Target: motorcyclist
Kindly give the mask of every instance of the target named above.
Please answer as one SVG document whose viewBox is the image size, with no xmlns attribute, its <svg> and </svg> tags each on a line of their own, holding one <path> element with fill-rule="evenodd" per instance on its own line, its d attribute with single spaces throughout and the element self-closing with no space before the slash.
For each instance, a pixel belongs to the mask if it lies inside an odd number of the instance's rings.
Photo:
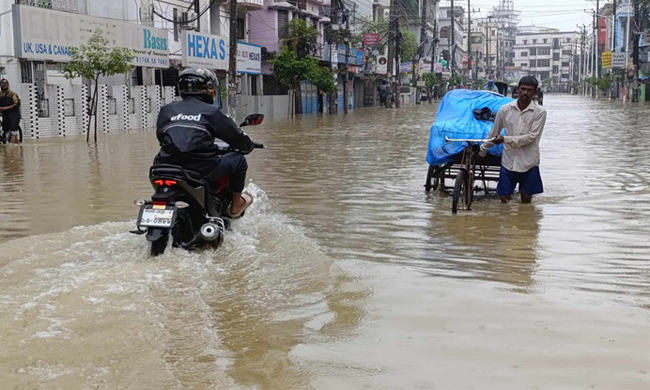
<svg viewBox="0 0 650 390">
<path fill-rule="evenodd" d="M 204 68 L 190 68 L 181 72 L 178 78 L 178 87 L 182 100 L 162 106 L 157 121 L 157 135 L 161 148 L 153 163 L 177 165 L 189 170 L 196 171 L 210 184 L 220 177 L 227 176 L 232 194 L 232 202 L 226 213 L 230 218 L 238 218 L 253 202 L 253 195 L 244 191 L 247 164 L 244 154 L 248 154 L 254 147 L 254 142 L 236 124 L 233 120 L 214 105 L 218 87 L 218 80 L 212 71 Z M 216 137 L 239 151 L 220 155 L 219 150 L 214 143 Z"/>
</svg>

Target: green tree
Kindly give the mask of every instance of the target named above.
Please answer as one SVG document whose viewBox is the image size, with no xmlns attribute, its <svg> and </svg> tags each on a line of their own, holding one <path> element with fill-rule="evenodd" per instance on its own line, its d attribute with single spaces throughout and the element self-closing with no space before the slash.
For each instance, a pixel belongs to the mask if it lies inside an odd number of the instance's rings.
<svg viewBox="0 0 650 390">
<path fill-rule="evenodd" d="M 336 90 L 336 80 L 330 68 L 324 67 L 316 67 L 308 77 L 309 81 L 313 84 L 320 90 L 324 93 L 328 93 L 332 92 Z"/>
<path fill-rule="evenodd" d="M 291 89 L 295 96 L 295 113 L 302 113 L 302 102 L 298 99 L 301 81 L 306 80 L 315 85 L 324 92 L 330 92 L 337 88 L 334 77 L 329 69 L 319 67 L 317 59 L 311 56 L 307 56 L 303 58 L 299 58 L 296 52 L 286 45 L 281 48 L 280 52 L 272 62 L 274 74 L 278 81 Z"/>
<path fill-rule="evenodd" d="M 318 32 L 316 28 L 308 25 L 306 21 L 298 18 L 293 18 L 288 25 L 288 32 L 284 39 L 286 45 L 294 51 L 298 60 L 306 58 L 314 53 L 318 36 Z M 295 100 L 294 104 L 297 114 L 302 112 L 302 92 L 298 82 L 298 88 L 290 87 L 293 91 Z"/>
<path fill-rule="evenodd" d="M 308 55 L 312 55 L 315 51 L 317 40 L 319 33 L 315 27 L 307 25 L 306 20 L 295 18 L 288 23 L 288 34 L 284 37 L 285 41 L 285 44 L 295 50 L 299 59 Z"/>
<path fill-rule="evenodd" d="M 95 114 L 94 141 L 97 142 L 97 122 L 96 118 L 98 95 L 98 88 L 99 78 L 132 71 L 133 67 L 130 63 L 135 57 L 133 53 L 130 49 L 123 47 L 114 47 L 109 50 L 109 41 L 103 34 L 102 29 L 97 29 L 89 39 L 87 45 L 82 45 L 79 47 L 71 47 L 72 60 L 64 66 L 64 74 L 66 78 L 83 77 L 91 81 L 94 85 L 92 97 L 90 105 L 90 115 L 87 127 L 86 141 L 89 142 L 90 126 L 92 119 Z"/>
<path fill-rule="evenodd" d="M 427 89 L 428 90 L 429 90 L 435 85 L 439 85 L 441 84 L 441 80 L 433 73 L 424 73 L 423 75 L 423 79 L 425 82 Z"/>
<path fill-rule="evenodd" d="M 417 39 L 415 35 L 409 31 L 402 32 L 401 51 L 401 60 L 405 62 L 409 61 L 414 58 L 418 47 Z"/>
</svg>

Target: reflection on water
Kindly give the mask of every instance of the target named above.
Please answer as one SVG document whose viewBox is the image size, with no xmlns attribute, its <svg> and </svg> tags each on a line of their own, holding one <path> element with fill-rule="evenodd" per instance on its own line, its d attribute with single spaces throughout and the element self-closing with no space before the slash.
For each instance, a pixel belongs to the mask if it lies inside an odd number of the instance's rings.
<svg viewBox="0 0 650 390">
<path fill-rule="evenodd" d="M 5 340 L 0 356 L 0 376 L 10 388 L 102 388 L 106 383 L 122 388 L 454 388 L 506 389 L 648 388 L 648 325 L 650 253 L 650 152 L 643 142 L 649 135 L 646 107 L 549 94 L 544 101 L 549 115 L 541 146 L 545 193 L 534 198 L 534 205 L 502 204 L 496 199 L 480 199 L 469 212 L 450 215 L 451 198 L 440 193 L 424 194 L 426 144 L 437 106 L 428 104 L 396 110 L 366 109 L 335 117 L 306 117 L 299 121 L 270 121 L 247 132 L 270 148 L 248 155 L 252 188 L 258 196 L 249 216 L 237 222 L 221 250 L 193 253 L 171 250 L 158 260 L 148 259 L 144 239 L 127 233 L 137 212 L 131 201 L 152 194 L 146 173 L 158 147 L 152 131 L 112 134 L 89 146 L 82 138 L 29 141 L 21 146 L 0 146 L 0 339 Z"/>
</svg>

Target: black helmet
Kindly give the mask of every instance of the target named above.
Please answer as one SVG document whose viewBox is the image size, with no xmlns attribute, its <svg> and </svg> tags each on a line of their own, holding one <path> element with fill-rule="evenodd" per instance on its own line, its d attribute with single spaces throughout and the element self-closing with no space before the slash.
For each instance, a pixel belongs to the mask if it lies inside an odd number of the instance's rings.
<svg viewBox="0 0 650 390">
<path fill-rule="evenodd" d="M 204 68 L 188 68 L 181 72 L 178 78 L 178 86 L 180 95 L 184 98 L 188 96 L 195 96 L 211 104 L 216 94 L 216 90 L 218 86 L 218 80 L 213 72 Z"/>
</svg>

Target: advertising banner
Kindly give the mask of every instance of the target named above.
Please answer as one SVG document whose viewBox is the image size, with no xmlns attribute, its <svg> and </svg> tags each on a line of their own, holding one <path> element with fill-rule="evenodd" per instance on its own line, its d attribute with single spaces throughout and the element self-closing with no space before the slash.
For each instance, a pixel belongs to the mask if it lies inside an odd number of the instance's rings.
<svg viewBox="0 0 650 390">
<path fill-rule="evenodd" d="M 15 55 L 19 58 L 42 61 L 48 60 L 60 62 L 69 62 L 71 57 L 70 47 L 84 45 L 97 29 L 101 29 L 108 40 L 110 47 L 123 46 L 134 51 L 135 57 L 131 64 L 138 66 L 165 68 L 169 68 L 168 35 L 167 30 L 110 19 L 77 14 L 22 5 L 12 5 L 13 12 L 15 47 Z"/>
<path fill-rule="evenodd" d="M 377 58 L 377 62 L 376 73 L 380 75 L 384 75 L 388 73 L 388 60 L 386 55 L 384 54 L 380 54 Z"/>
<path fill-rule="evenodd" d="M 367 34 L 363 34 L 363 45 L 366 46 L 379 46 L 380 44 L 381 35 L 378 33 L 365 33 Z"/>
<path fill-rule="evenodd" d="M 224 70 L 229 70 L 229 38 L 208 34 L 185 30 L 183 31 L 182 52 L 182 65 L 185 67 L 204 67 L 209 69 Z M 237 73 L 257 74 L 261 74 L 261 46 L 241 42 L 237 42 Z"/>
<path fill-rule="evenodd" d="M 612 64 L 612 52 L 603 52 L 602 55 L 602 68 L 606 69 L 611 68 Z"/>
</svg>

